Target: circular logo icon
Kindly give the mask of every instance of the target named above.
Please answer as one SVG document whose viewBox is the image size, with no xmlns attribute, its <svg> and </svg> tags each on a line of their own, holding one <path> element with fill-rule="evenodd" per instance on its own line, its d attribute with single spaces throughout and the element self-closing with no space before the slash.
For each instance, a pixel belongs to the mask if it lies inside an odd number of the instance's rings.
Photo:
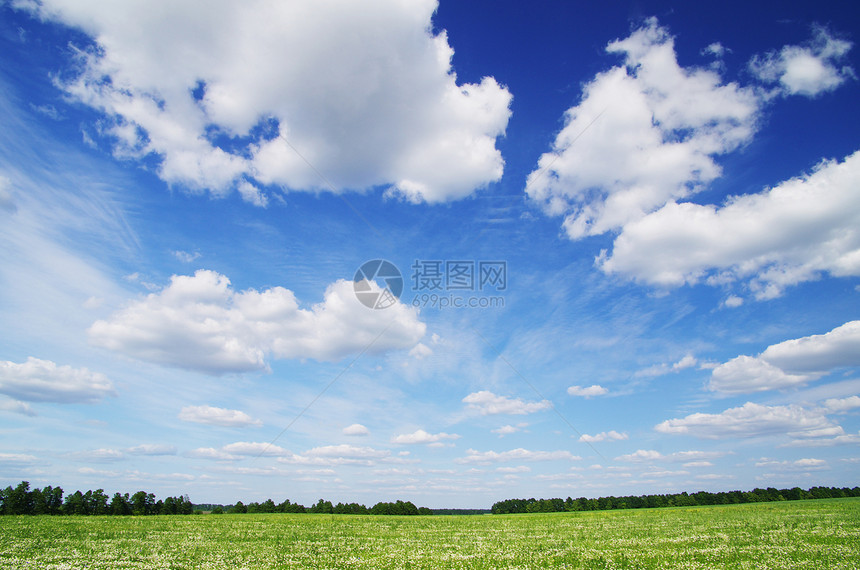
<svg viewBox="0 0 860 570">
<path fill-rule="evenodd" d="M 384 309 L 396 304 L 403 290 L 403 278 L 398 268 L 392 263 L 386 260 L 376 259 L 364 263 L 355 273 L 354 282 L 354 291 L 357 299 L 366 306 L 372 309 Z"/>
</svg>

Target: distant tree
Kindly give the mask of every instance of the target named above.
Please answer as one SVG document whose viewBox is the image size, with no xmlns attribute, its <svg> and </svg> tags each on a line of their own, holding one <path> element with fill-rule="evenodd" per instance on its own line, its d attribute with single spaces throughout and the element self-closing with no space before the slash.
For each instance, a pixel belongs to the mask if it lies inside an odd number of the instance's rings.
<svg viewBox="0 0 860 570">
<path fill-rule="evenodd" d="M 132 510 L 128 493 L 122 495 L 117 492 L 112 498 L 109 507 L 110 514 L 119 516 L 130 515 L 132 514 Z"/>
<path fill-rule="evenodd" d="M 63 504 L 62 511 L 64 515 L 87 515 L 87 507 L 84 495 L 79 489 L 73 493 L 67 496 Z"/>
<path fill-rule="evenodd" d="M 137 516 L 154 514 L 155 510 L 155 498 L 154 494 L 143 491 L 137 491 L 131 498 L 131 504 L 132 514 Z"/>
<path fill-rule="evenodd" d="M 223 514 L 223 510 L 221 506 L 216 506 L 212 509 L 211 514 L 215 515 L 219 515 Z"/>
<path fill-rule="evenodd" d="M 331 502 L 323 499 L 319 499 L 319 501 L 312 507 L 307 512 L 322 514 L 333 514 L 334 508 Z"/>
</svg>

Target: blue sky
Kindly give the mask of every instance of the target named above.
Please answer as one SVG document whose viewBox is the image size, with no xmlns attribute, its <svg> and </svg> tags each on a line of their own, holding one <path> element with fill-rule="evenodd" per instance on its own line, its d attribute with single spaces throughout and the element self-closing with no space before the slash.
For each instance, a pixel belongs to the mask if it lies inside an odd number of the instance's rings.
<svg viewBox="0 0 860 570">
<path fill-rule="evenodd" d="M 22 1 L 0 2 L 0 484 L 30 484 L 190 495 L 195 502 L 400 500 L 433 507 L 484 507 L 508 497 L 590 496 L 823 485 L 857 485 L 860 442 L 860 140 L 858 36 L 860 11 L 839 2 L 679 5 L 645 2 L 586 7 L 567 2 L 371 2 L 211 3 L 204 12 L 191 3 Z M 354 289 L 380 294 L 392 281 L 355 279 L 358 268 L 376 258 L 390 261 L 402 274 L 403 292 L 387 308 L 366 308 Z"/>
</svg>

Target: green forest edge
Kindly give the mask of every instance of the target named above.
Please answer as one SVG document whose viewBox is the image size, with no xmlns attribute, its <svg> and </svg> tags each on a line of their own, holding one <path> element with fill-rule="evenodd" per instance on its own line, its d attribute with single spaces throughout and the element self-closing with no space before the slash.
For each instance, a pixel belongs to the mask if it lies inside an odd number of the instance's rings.
<svg viewBox="0 0 860 570">
<path fill-rule="evenodd" d="M 707 492 L 650 495 L 594 498 L 510 499 L 497 502 L 489 509 L 440 509 L 418 508 L 411 501 L 380 502 L 369 508 L 357 503 L 333 503 L 322 499 L 310 508 L 286 500 L 278 505 L 269 499 L 261 503 L 253 502 L 246 505 L 240 501 L 234 505 L 192 504 L 187 495 L 156 500 L 155 494 L 139 491 L 132 495 L 115 493 L 111 499 L 100 489 L 83 493 L 79 490 L 63 498 L 62 487 L 30 488 L 29 482 L 23 480 L 17 487 L 0 489 L 0 515 L 171 515 L 241 513 L 304 513 L 337 514 L 404 515 L 503 514 L 540 513 L 734 504 L 777 501 L 860 497 L 860 488 L 812 487 L 807 490 L 796 487 L 791 489 L 757 488 L 751 491 Z"/>
</svg>

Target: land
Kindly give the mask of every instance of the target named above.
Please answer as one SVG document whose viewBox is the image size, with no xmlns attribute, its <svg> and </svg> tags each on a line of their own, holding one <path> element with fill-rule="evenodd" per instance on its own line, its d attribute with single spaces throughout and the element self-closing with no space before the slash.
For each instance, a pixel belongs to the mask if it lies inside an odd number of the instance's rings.
<svg viewBox="0 0 860 570">
<path fill-rule="evenodd" d="M 272 514 L 102 517 L 98 516 L 0 516 L 0 567 L 16 569 L 73 569 L 286 568 L 699 568 L 860 568 L 860 499 L 851 498 L 729 505 L 541 514 L 454 516 L 408 516 Z"/>
</svg>

